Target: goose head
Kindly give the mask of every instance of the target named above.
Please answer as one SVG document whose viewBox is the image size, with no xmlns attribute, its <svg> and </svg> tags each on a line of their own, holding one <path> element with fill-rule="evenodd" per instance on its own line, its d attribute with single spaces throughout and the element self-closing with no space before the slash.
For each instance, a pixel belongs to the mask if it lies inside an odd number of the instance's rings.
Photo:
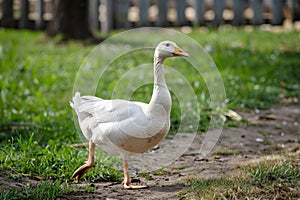
<svg viewBox="0 0 300 200">
<path fill-rule="evenodd" d="M 154 56 L 160 58 L 164 59 L 169 57 L 180 56 L 188 57 L 189 55 L 176 45 L 177 44 L 171 41 L 163 41 L 158 44 L 155 50 Z"/>
</svg>

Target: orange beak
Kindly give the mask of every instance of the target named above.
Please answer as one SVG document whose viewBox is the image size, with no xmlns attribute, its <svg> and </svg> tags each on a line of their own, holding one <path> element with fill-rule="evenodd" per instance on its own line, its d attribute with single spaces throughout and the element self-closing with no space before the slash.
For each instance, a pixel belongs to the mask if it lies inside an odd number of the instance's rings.
<svg viewBox="0 0 300 200">
<path fill-rule="evenodd" d="M 175 47 L 175 50 L 173 54 L 176 56 L 181 56 L 188 57 L 189 55 L 189 54 L 185 52 L 181 49 L 179 47 Z"/>
</svg>

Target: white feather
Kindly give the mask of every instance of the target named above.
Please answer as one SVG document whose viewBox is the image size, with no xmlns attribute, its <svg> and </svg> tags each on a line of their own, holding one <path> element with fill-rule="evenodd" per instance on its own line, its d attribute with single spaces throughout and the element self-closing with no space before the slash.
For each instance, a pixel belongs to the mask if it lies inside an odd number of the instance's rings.
<svg viewBox="0 0 300 200">
<path fill-rule="evenodd" d="M 177 46 L 172 42 L 167 41 L 159 44 L 155 50 L 154 63 L 154 87 L 151 100 L 148 104 L 140 102 L 135 102 L 124 100 L 104 100 L 100 98 L 92 96 L 80 96 L 80 92 L 76 92 L 72 102 L 70 102 L 78 117 L 80 127 L 86 139 L 91 140 L 97 145 L 100 146 L 109 153 L 121 155 L 123 158 L 130 155 L 132 153 L 138 153 L 143 152 L 158 144 L 164 137 L 168 133 L 170 125 L 170 119 L 171 99 L 170 94 L 165 81 L 163 63 L 164 59 L 168 57 L 174 56 L 174 52 Z"/>
</svg>

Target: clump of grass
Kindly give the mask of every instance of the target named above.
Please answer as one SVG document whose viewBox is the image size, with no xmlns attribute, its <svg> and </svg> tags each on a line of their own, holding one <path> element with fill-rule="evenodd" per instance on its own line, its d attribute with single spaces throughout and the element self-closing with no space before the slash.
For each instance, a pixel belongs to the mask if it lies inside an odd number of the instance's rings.
<svg viewBox="0 0 300 200">
<path fill-rule="evenodd" d="M 153 180 L 153 175 L 152 177 L 151 173 L 143 172 L 138 173 L 138 176 L 141 177 L 142 177 L 148 180 Z"/>
<path fill-rule="evenodd" d="M 194 179 L 188 180 L 188 186 L 186 191 L 186 195 L 190 193 L 197 199 L 254 199 L 258 198 L 261 199 L 272 199 L 278 196 L 284 199 L 289 198 L 300 198 L 300 192 L 298 189 L 300 182 L 300 164 L 299 166 L 297 155 L 294 154 L 291 158 L 289 155 L 288 160 L 281 160 L 285 158 L 283 157 L 279 160 L 272 162 L 260 162 L 255 165 L 247 165 L 237 172 L 234 173 L 230 176 L 220 178 L 204 179 Z"/>
<path fill-rule="evenodd" d="M 178 170 L 182 170 L 190 167 L 192 166 L 182 165 L 180 166 L 173 166 L 172 169 Z"/>
<path fill-rule="evenodd" d="M 25 185 L 20 188 L 21 189 L 15 188 L 11 188 L 10 190 L 6 191 L 3 189 L 0 190 L 0 199 L 4 200 L 19 199 L 46 199 L 44 200 L 56 199 L 61 196 L 71 191 L 70 187 L 69 189 L 65 184 L 63 184 L 59 181 L 52 182 L 48 180 L 47 180 L 38 185 Z"/>
<path fill-rule="evenodd" d="M 95 185 L 91 184 L 90 186 L 87 186 L 83 189 L 87 192 L 93 191 L 97 190 L 97 187 Z"/>
<path fill-rule="evenodd" d="M 188 182 L 187 190 L 183 191 L 182 190 L 182 196 L 185 192 L 185 195 L 183 195 L 193 199 L 220 199 L 224 198 L 224 192 L 230 191 L 233 188 L 237 187 L 237 184 L 241 184 L 229 178 L 223 177 L 222 178 L 218 178 L 191 180 L 191 182 Z"/>
<path fill-rule="evenodd" d="M 155 175 L 161 176 L 170 174 L 170 171 L 165 170 L 167 169 L 161 168 L 160 169 L 153 171 L 152 174 Z"/>
<path fill-rule="evenodd" d="M 50 181 L 43 181 L 42 184 L 36 187 L 33 187 L 30 189 L 34 191 L 30 193 L 34 194 L 33 195 L 34 199 L 55 199 L 62 195 L 67 193 L 70 192 L 70 188 L 67 187 L 59 181 L 52 182 Z"/>
<path fill-rule="evenodd" d="M 0 199 L 4 200 L 19 199 L 24 199 L 28 198 L 28 195 L 23 195 L 25 194 L 20 193 L 20 191 L 14 188 L 15 189 L 11 189 L 7 191 L 5 191 L 5 190 L 1 188 L 0 191 Z"/>
<path fill-rule="evenodd" d="M 139 175 L 137 176 L 142 177 L 148 180 L 153 180 L 153 175 L 160 176 L 167 175 L 171 173 L 163 168 L 161 168 L 152 172 L 141 172 L 137 174 Z"/>
<path fill-rule="evenodd" d="M 296 186 L 299 180 L 300 176 L 300 167 L 295 166 L 295 163 L 287 162 L 282 162 L 269 167 L 261 166 L 251 169 L 250 174 L 249 176 L 252 181 L 253 185 L 260 187 L 263 187 L 268 185 L 272 186 L 273 184 L 276 185 Z"/>
<path fill-rule="evenodd" d="M 219 155 L 226 156 L 236 155 L 240 153 L 234 150 L 226 149 L 218 149 L 220 150 L 216 150 L 212 153 L 215 155 Z"/>
</svg>

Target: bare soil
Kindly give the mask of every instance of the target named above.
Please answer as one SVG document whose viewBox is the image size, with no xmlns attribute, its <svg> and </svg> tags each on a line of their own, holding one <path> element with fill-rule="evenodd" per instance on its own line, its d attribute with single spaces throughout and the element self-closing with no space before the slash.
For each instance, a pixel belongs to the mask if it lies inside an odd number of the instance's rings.
<svg viewBox="0 0 300 200">
<path fill-rule="evenodd" d="M 248 121 L 248 124 L 241 123 L 238 127 L 230 127 L 223 130 L 222 134 L 212 152 L 204 157 L 198 156 L 199 145 L 203 140 L 204 135 L 198 135 L 189 149 L 185 154 L 175 161 L 172 165 L 167 167 L 160 173 L 150 173 L 151 180 L 141 177 L 133 176 L 134 180 L 137 180 L 147 184 L 148 188 L 137 190 L 127 190 L 122 188 L 121 183 L 109 182 L 98 182 L 94 183 L 84 182 L 71 184 L 76 190 L 60 198 L 63 199 L 120 199 L 178 199 L 182 190 L 184 189 L 184 181 L 190 178 L 204 178 L 219 177 L 227 175 L 239 167 L 244 163 L 258 159 L 263 156 L 276 154 L 284 152 L 295 146 L 299 146 L 300 138 L 300 104 L 292 104 L 288 105 L 284 105 L 261 111 L 257 110 L 237 111 L 242 117 Z M 94 191 L 87 191 L 86 187 L 94 188 Z M 17 184 L 13 182 L 7 184 Z M 209 133 L 213 134 L 214 130 Z"/>
</svg>

